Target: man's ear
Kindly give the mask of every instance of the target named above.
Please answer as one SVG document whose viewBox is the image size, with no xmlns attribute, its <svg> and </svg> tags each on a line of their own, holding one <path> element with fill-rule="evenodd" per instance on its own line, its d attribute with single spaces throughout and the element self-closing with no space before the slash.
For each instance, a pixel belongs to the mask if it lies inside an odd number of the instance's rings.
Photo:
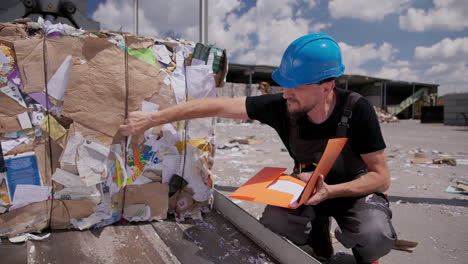
<svg viewBox="0 0 468 264">
<path fill-rule="evenodd" d="M 333 81 L 328 81 L 330 82 L 323 83 L 322 86 L 322 90 L 325 96 L 329 96 L 328 95 L 335 87 L 335 82 Z"/>
</svg>

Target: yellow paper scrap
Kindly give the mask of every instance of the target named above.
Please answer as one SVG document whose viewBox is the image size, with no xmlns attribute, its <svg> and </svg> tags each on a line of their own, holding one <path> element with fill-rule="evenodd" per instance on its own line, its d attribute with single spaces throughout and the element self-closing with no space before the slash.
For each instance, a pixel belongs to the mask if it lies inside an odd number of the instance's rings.
<svg viewBox="0 0 468 264">
<path fill-rule="evenodd" d="M 66 129 L 57 122 L 53 116 L 52 118 L 49 114 L 44 119 L 40 126 L 43 131 L 49 134 L 52 139 L 56 140 L 60 138 L 66 134 Z M 49 133 L 49 129 L 50 127 L 50 131 Z"/>
<path fill-rule="evenodd" d="M 195 147 L 196 147 L 204 152 L 210 152 L 211 150 L 210 143 L 205 139 L 190 139 L 186 141 L 191 145 Z M 179 152 L 179 154 L 182 154 L 185 147 L 185 141 L 180 141 L 175 144 L 175 145 Z"/>
</svg>

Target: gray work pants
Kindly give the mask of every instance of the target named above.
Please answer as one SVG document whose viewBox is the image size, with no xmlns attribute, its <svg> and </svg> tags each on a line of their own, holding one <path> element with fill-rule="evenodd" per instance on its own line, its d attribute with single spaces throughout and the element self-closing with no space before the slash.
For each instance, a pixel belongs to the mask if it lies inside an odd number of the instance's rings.
<svg viewBox="0 0 468 264">
<path fill-rule="evenodd" d="M 315 206 L 302 206 L 296 209 L 289 209 L 273 206 L 267 206 L 260 220 L 266 227 L 279 234 L 286 237 L 294 243 L 300 245 L 310 244 L 314 249 L 314 244 L 317 245 L 326 240 L 322 237 L 316 237 L 321 232 L 314 229 L 314 225 L 319 225 L 325 221 L 328 221 L 329 217 L 334 217 L 338 225 L 335 231 L 335 237 L 347 248 L 352 248 L 353 253 L 358 263 L 361 262 L 365 263 L 374 261 L 387 254 L 392 248 L 396 239 L 396 234 L 391 223 L 392 212 L 389 208 L 388 200 L 381 194 L 371 194 L 366 196 L 357 198 L 340 198 L 327 200 Z M 328 230 L 328 225 L 322 224 L 320 228 L 326 227 Z"/>
</svg>

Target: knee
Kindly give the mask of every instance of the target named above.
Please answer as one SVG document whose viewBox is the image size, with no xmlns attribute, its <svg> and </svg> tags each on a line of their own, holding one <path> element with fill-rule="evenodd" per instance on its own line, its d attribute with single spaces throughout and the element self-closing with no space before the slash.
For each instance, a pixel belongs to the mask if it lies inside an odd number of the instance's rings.
<svg viewBox="0 0 468 264">
<path fill-rule="evenodd" d="M 302 245 L 306 243 L 308 235 L 305 231 L 307 225 L 310 221 L 310 218 L 306 216 L 301 216 L 297 211 L 289 209 L 279 207 L 271 206 L 267 206 L 260 219 L 260 222 L 266 227 L 272 231 L 287 238 L 295 244 Z"/>
<path fill-rule="evenodd" d="M 396 239 L 396 235 L 393 228 L 392 224 L 388 218 L 374 217 L 363 223 L 357 236 L 357 244 L 368 252 L 374 252 L 380 257 L 387 254 L 393 247 Z"/>
</svg>

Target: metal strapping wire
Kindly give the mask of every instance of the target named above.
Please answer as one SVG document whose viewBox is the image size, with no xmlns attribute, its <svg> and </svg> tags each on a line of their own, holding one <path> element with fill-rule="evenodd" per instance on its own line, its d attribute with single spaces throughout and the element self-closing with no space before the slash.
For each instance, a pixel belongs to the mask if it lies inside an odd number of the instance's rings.
<svg viewBox="0 0 468 264">
<path fill-rule="evenodd" d="M 47 48 L 46 44 L 47 34 L 44 29 L 43 36 L 43 60 L 45 92 L 46 92 L 45 97 L 46 108 L 47 126 L 48 131 L 47 142 L 46 147 L 48 147 L 48 157 L 47 154 L 47 148 L 45 151 L 45 160 L 44 158 L 45 165 L 44 167 L 46 176 L 44 175 L 46 179 L 49 178 L 50 180 L 49 184 L 51 188 L 51 197 L 50 208 L 47 208 L 47 201 L 46 203 L 46 207 L 48 211 L 48 222 L 47 226 L 51 227 L 53 205 L 54 197 L 54 192 L 52 178 L 53 167 L 51 139 L 50 132 L 51 134 L 51 123 L 50 118 L 51 118 L 49 109 L 50 109 L 49 101 L 48 96 L 49 98 L 48 89 L 48 82 L 47 59 Z M 50 173 L 50 177 L 47 177 L 49 171 Z M 48 170 L 48 165 L 50 166 L 50 170 Z M 49 164 L 47 164 L 49 160 Z"/>
<path fill-rule="evenodd" d="M 128 36 L 124 35 L 125 49 L 124 51 L 125 53 L 124 57 L 125 63 L 125 106 L 124 119 L 127 119 L 128 115 L 128 106 L 129 88 L 128 67 L 128 52 L 127 37 Z M 123 166 L 126 173 L 127 167 L 127 156 L 128 136 L 125 136 L 124 155 L 124 164 Z M 125 199 L 126 185 L 127 181 L 128 180 L 124 179 L 123 186 L 122 207 L 121 212 L 121 214 L 123 217 Z"/>
</svg>

